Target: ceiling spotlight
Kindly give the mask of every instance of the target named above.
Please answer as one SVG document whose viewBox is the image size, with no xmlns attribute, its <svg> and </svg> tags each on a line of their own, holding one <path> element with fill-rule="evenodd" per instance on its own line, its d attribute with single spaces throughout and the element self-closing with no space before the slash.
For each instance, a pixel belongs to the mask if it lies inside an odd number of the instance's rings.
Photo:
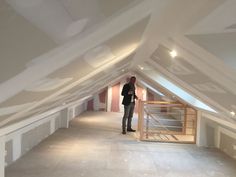
<svg viewBox="0 0 236 177">
<path fill-rule="evenodd" d="M 137 66 L 141 69 L 139 70 L 144 70 L 144 67 L 140 65 Z"/>
<path fill-rule="evenodd" d="M 123 72 L 126 70 L 124 69 L 120 70 Z"/>
<path fill-rule="evenodd" d="M 175 58 L 177 56 L 177 52 L 174 50 L 173 50 L 169 53 L 172 58 Z"/>
<path fill-rule="evenodd" d="M 235 112 L 233 111 L 232 111 L 229 113 L 233 116 L 235 116 Z"/>
</svg>

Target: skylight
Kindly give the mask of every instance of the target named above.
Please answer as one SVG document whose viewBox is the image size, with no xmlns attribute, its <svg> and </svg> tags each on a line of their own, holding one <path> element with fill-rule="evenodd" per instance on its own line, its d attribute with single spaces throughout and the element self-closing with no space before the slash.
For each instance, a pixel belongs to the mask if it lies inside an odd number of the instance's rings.
<svg viewBox="0 0 236 177">
<path fill-rule="evenodd" d="M 140 82 L 139 80 L 140 83 L 155 93 L 161 96 L 166 96 L 163 94 L 159 91 L 154 88 L 148 84 L 141 80 Z"/>
<path fill-rule="evenodd" d="M 204 103 L 194 97 L 182 89 L 178 87 L 163 77 L 156 73 L 152 73 L 151 75 L 147 74 L 159 84 L 179 97 L 188 103 L 196 107 L 209 111 L 216 113 L 217 113 L 216 111 Z"/>
</svg>

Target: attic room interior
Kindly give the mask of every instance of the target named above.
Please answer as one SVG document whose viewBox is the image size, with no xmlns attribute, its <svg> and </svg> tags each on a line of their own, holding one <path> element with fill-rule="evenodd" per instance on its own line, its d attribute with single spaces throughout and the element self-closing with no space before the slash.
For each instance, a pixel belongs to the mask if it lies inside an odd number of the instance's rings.
<svg viewBox="0 0 236 177">
<path fill-rule="evenodd" d="M 236 52 L 236 0 L 230 0 L 120 0 L 0 0 L 0 177 L 88 177 L 144 176 L 151 177 L 236 177 Z M 122 119 L 124 112 L 122 89 L 132 76 L 136 77 L 135 89 L 137 97 L 131 127 L 137 131 L 122 134 Z"/>
</svg>

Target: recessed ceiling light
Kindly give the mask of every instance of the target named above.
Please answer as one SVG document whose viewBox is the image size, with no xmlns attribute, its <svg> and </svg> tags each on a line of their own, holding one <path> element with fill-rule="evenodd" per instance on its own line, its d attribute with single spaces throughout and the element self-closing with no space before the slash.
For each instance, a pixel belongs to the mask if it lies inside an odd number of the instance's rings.
<svg viewBox="0 0 236 177">
<path fill-rule="evenodd" d="M 235 112 L 233 111 L 232 111 L 229 113 L 233 116 L 235 116 Z"/>
<path fill-rule="evenodd" d="M 139 70 L 144 70 L 144 67 L 140 65 L 137 66 L 141 69 Z"/>
<path fill-rule="evenodd" d="M 169 53 L 172 58 L 175 58 L 177 56 L 177 52 L 174 50 L 173 50 Z"/>
<path fill-rule="evenodd" d="M 124 69 L 120 70 L 123 72 L 126 70 Z"/>
</svg>

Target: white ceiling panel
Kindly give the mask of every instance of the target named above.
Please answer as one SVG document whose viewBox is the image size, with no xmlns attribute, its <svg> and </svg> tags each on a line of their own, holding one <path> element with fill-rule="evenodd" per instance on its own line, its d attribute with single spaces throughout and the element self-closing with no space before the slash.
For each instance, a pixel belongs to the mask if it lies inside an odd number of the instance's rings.
<svg viewBox="0 0 236 177">
<path fill-rule="evenodd" d="M 235 26 L 236 8 L 234 0 L 216 0 L 212 1 L 200 0 L 196 1 L 182 0 L 150 0 L 146 1 L 140 0 L 1 0 L 0 4 L 0 77 L 0 125 L 7 125 L 61 106 L 70 102 L 89 97 L 128 73 L 138 72 L 137 76 L 141 74 L 144 83 L 156 87 L 170 99 L 175 95 L 179 100 L 184 92 L 188 97 L 186 102 L 202 108 L 210 107 L 220 113 L 224 112 L 228 115 L 230 111 L 235 111 L 236 99 L 235 89 L 236 81 L 234 76 L 235 72 Z M 169 52 L 174 49 L 178 52 L 176 57 L 171 57 Z M 231 117 L 225 120 L 232 121 Z"/>
<path fill-rule="evenodd" d="M 187 35 L 188 38 L 204 49 L 208 51 L 217 57 L 230 67 L 231 67 L 236 70 L 236 61 L 235 57 L 236 43 L 236 32 L 227 32 L 229 33 L 203 34 Z"/>
<path fill-rule="evenodd" d="M 57 46 L 54 41 L 53 41 L 44 33 L 37 29 L 37 28 L 15 12 L 8 4 L 6 4 L 4 0 L 1 0 L 0 3 L 0 63 L 1 61 L 0 68 L 0 84 L 4 82 L 18 74 L 23 71 L 26 67 L 26 63 L 30 62 L 34 58 L 39 56 L 53 49 Z"/>
</svg>

